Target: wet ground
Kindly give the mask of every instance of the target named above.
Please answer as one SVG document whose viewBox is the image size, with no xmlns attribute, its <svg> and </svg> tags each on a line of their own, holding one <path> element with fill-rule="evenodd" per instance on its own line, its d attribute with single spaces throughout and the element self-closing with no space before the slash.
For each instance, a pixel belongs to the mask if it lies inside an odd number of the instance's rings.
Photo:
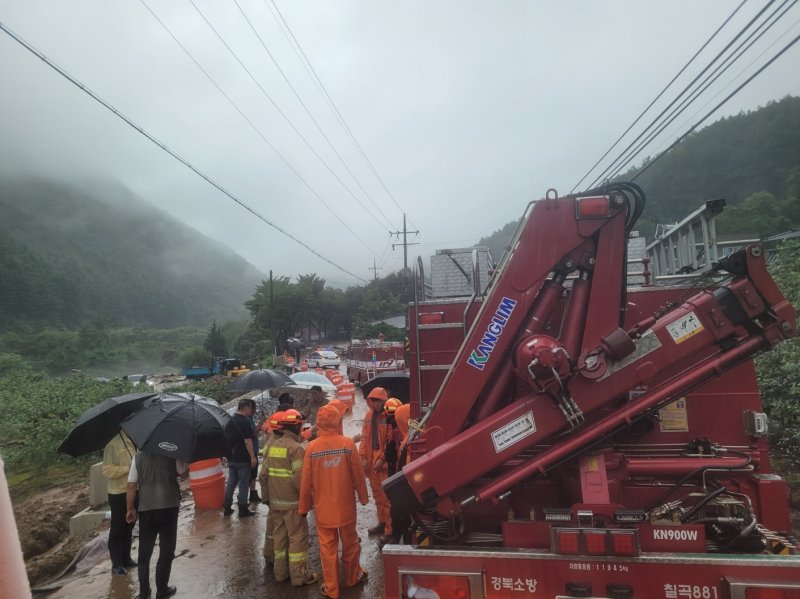
<svg viewBox="0 0 800 599">
<path fill-rule="evenodd" d="M 216 511 L 195 511 L 190 496 L 181 506 L 176 554 L 170 581 L 178 590 L 176 597 L 227 598 L 279 597 L 283 599 L 319 598 L 319 584 L 295 589 L 288 583 L 277 584 L 270 568 L 264 568 L 263 548 L 267 506 L 258 504 L 256 517 L 239 521 L 236 515 L 226 518 Z M 98 598 L 131 599 L 138 596 L 138 580 L 134 570 L 123 576 L 111 576 L 111 562 L 105 559 L 81 575 L 59 581 L 64 586 L 47 597 L 91 599 Z M 358 587 L 342 589 L 342 599 L 383 598 L 383 570 L 377 538 L 367 536 L 367 528 L 376 522 L 374 504 L 358 507 L 358 529 L 362 547 L 361 564 L 369 573 L 368 581 Z M 345 433 L 351 436 L 360 431 L 366 405 L 357 389 L 354 413 L 345 417 Z M 312 512 L 309 517 L 311 545 L 309 552 L 312 571 L 321 573 L 318 548 Z M 151 578 L 154 574 L 158 547 L 151 563 Z M 138 545 L 134 538 L 134 557 Z"/>
</svg>

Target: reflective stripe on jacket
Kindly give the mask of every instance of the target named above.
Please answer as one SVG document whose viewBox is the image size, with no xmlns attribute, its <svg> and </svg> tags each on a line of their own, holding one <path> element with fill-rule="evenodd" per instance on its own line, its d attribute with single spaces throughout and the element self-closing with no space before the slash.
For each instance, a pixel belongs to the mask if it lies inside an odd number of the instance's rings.
<svg viewBox="0 0 800 599">
<path fill-rule="evenodd" d="M 294 433 L 286 431 L 281 435 L 275 435 L 274 440 L 267 446 L 265 458 L 259 478 L 267 490 L 267 496 L 263 498 L 269 501 L 271 510 L 295 510 L 298 506 L 303 464 L 304 450 L 297 437 Z"/>
<path fill-rule="evenodd" d="M 339 434 L 338 430 L 341 418 L 333 406 L 325 406 L 319 410 L 317 422 L 319 436 L 309 443 L 304 459 L 302 485 L 298 511 L 302 514 L 308 513 L 314 507 L 317 525 L 328 528 L 340 528 L 356 521 L 356 495 L 361 504 L 366 504 L 368 498 L 366 485 L 360 460 L 354 443 L 351 439 Z"/>
</svg>

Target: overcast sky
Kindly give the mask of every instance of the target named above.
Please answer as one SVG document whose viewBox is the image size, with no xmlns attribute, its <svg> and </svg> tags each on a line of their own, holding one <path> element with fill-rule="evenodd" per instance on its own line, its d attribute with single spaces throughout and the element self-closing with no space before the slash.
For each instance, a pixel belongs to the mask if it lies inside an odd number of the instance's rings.
<svg viewBox="0 0 800 599">
<path fill-rule="evenodd" d="M 408 260 L 441 248 L 467 246 L 521 215 L 528 201 L 541 197 L 550 186 L 566 193 L 738 5 L 738 1 L 703 0 L 574 2 L 356 1 L 274 1 L 330 95 L 391 194 L 392 200 L 335 118 L 279 26 L 271 0 L 238 0 L 238 4 L 356 179 L 349 174 L 300 104 L 233 0 L 145 0 L 150 7 L 254 125 L 247 123 L 139 0 L 0 0 L 0 20 L 81 82 L 247 204 L 357 277 L 371 279 L 374 258 L 382 276 L 403 266 L 402 247 L 392 251 L 389 231 L 402 230 L 402 210 L 408 214 L 410 230 L 420 229 Z M 51 177 L 79 175 L 117 180 L 189 225 L 225 243 L 261 270 L 287 275 L 315 272 L 339 287 L 360 282 L 323 261 L 244 210 L 90 98 L 4 34 L 0 32 L 0 174 L 30 169 Z M 800 7 L 794 7 L 668 132 L 674 137 L 713 94 L 722 92 L 709 108 L 800 32 Z M 789 94 L 800 95 L 800 43 L 732 100 L 715 118 L 754 108 Z M 749 0 L 681 81 L 685 86 L 765 3 Z M 264 90 L 256 84 L 203 20 L 191 1 L 212 24 Z M 268 94 L 324 161 L 318 159 L 264 94 Z M 260 135 L 286 159 L 298 177 Z M 665 96 L 671 100 L 683 84 Z"/>
</svg>

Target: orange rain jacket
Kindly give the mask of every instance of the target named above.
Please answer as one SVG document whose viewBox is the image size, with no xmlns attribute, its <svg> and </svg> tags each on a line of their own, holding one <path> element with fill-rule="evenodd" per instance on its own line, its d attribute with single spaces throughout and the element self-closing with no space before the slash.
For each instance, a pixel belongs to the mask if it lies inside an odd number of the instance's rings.
<svg viewBox="0 0 800 599">
<path fill-rule="evenodd" d="M 378 448 L 373 448 L 372 439 L 372 425 L 374 412 L 370 403 L 370 409 L 365 415 L 362 427 L 362 436 L 359 445 L 359 454 L 362 459 L 366 461 L 367 474 L 373 470 L 376 462 L 379 458 L 383 458 L 385 462 L 384 453 L 390 428 L 387 424 L 382 407 L 377 419 L 378 435 Z M 386 469 L 386 465 L 384 464 L 382 469 Z"/>
<path fill-rule="evenodd" d="M 408 422 L 410 418 L 410 404 L 404 404 L 395 410 L 395 420 L 399 431 L 402 436 L 402 440 L 398 449 L 400 453 L 408 442 L 409 432 L 409 427 Z M 402 468 L 403 464 L 399 464 L 397 468 Z"/>
<path fill-rule="evenodd" d="M 337 399 L 334 399 L 329 401 L 328 405 L 330 405 L 336 408 L 340 416 L 339 425 L 339 434 L 344 434 L 343 429 L 343 419 L 346 412 L 348 408 L 347 404 L 341 400 Z"/>
<path fill-rule="evenodd" d="M 369 501 L 362 467 L 353 441 L 339 433 L 341 418 L 337 409 L 333 406 L 326 405 L 320 408 L 317 417 L 318 437 L 309 443 L 305 453 L 298 511 L 302 515 L 315 508 L 317 526 L 328 528 L 340 528 L 356 522 L 356 510 L 355 495 L 363 506 Z"/>
</svg>

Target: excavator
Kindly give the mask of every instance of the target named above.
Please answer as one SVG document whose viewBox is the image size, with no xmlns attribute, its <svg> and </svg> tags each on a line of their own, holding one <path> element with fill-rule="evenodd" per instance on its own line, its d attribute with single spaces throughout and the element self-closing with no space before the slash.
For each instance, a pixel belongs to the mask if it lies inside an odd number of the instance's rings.
<svg viewBox="0 0 800 599">
<path fill-rule="evenodd" d="M 635 183 L 615 182 L 581 194 L 559 197 L 554 190 L 527 207 L 510 246 L 483 293 L 476 278 L 475 294 L 468 298 L 427 298 L 419 281 L 409 311 L 412 422 L 407 465 L 383 484 L 396 520 L 411 522 L 412 545 L 385 545 L 386 597 L 543 597 L 755 599 L 800 597 L 800 562 L 797 539 L 792 536 L 786 482 L 772 471 L 766 437 L 767 423 L 756 384 L 753 357 L 796 335 L 796 313 L 768 272 L 765 251 L 755 243 L 723 257 L 686 285 L 629 285 L 627 242 L 645 205 L 645 192 Z"/>
</svg>

